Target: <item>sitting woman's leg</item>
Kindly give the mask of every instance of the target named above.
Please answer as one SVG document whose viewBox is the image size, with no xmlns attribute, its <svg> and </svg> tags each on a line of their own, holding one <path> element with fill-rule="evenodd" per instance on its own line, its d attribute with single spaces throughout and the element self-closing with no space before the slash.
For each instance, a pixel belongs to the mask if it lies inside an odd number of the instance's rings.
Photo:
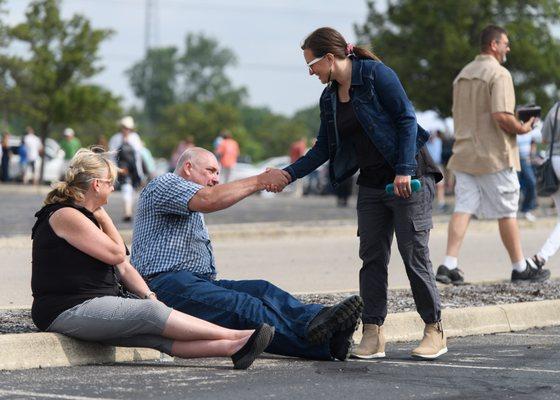
<svg viewBox="0 0 560 400">
<path fill-rule="evenodd" d="M 94 341 L 117 346 L 154 348 L 171 355 L 186 358 L 226 356 L 233 356 L 244 348 L 246 344 L 254 350 L 254 346 L 248 342 L 256 340 L 254 330 L 234 330 L 225 328 L 174 310 L 157 301 L 149 300 L 129 299 L 110 296 L 106 296 L 86 301 L 60 314 L 47 330 L 60 333 L 83 340 Z M 260 343 L 256 346 L 259 354 L 269 345 L 268 338 L 272 340 L 273 331 L 267 330 L 258 337 Z"/>
<path fill-rule="evenodd" d="M 166 322 L 161 335 L 166 338 L 173 339 L 172 351 L 172 355 L 187 358 L 217 356 L 231 356 L 241 349 L 255 330 L 235 330 L 222 327 L 178 311 L 172 310 Z"/>
</svg>

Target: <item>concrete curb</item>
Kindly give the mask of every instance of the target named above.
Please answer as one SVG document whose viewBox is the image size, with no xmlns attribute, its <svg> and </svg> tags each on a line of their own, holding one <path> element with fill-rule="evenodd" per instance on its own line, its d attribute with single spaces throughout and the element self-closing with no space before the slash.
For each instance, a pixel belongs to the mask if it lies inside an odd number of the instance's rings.
<svg viewBox="0 0 560 400">
<path fill-rule="evenodd" d="M 148 349 L 111 347 L 77 340 L 58 334 L 46 333 L 29 333 L 27 334 L 12 334 L 0 335 L 0 370 L 8 370 L 67 366 L 148 360 L 154 360 L 160 358 L 160 352 Z M 454 337 L 525 330 L 530 328 L 560 325 L 560 300 L 547 300 L 543 301 L 456 309 L 444 309 L 442 318 L 447 337 Z M 416 312 L 388 314 L 385 324 L 387 341 L 392 342 L 418 340 L 422 338 L 424 324 Z M 353 335 L 356 341 L 361 340 L 361 328 Z"/>
<path fill-rule="evenodd" d="M 48 333 L 29 333 L 25 334 L 12 334 L 0 335 L 0 370 L 7 370 L 52 367 L 73 366 L 91 364 L 152 360 L 160 357 L 160 352 L 152 349 L 128 348 L 105 346 L 99 344 L 81 341 L 58 334 Z"/>
</svg>

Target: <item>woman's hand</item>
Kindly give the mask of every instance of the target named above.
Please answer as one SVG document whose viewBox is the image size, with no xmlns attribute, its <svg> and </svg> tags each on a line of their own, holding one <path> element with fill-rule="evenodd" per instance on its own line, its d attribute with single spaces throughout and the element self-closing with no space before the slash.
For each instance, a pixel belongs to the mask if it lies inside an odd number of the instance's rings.
<svg viewBox="0 0 560 400">
<path fill-rule="evenodd" d="M 412 192 L 411 185 L 411 176 L 407 175 L 397 175 L 394 180 L 394 191 L 395 195 L 401 197 L 405 198 L 409 198 Z"/>
<path fill-rule="evenodd" d="M 100 207 L 93 211 L 93 214 L 96 219 L 100 224 L 104 221 L 110 220 L 110 218 L 109 216 L 103 207 Z"/>
</svg>

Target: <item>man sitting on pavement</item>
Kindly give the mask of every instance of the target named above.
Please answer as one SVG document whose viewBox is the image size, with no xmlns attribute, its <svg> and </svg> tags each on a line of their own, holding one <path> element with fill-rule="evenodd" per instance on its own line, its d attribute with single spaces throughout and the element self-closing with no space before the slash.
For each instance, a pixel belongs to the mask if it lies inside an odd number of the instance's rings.
<svg viewBox="0 0 560 400">
<path fill-rule="evenodd" d="M 213 153 L 201 148 L 194 147 L 186 150 L 179 159 L 174 173 L 167 173 L 151 181 L 140 194 L 134 225 L 131 261 L 161 301 L 173 308 L 226 327 L 240 329 L 250 329 L 265 323 L 276 327 L 276 334 L 267 351 L 276 354 L 323 360 L 337 359 L 346 360 L 350 349 L 351 339 L 364 304 L 359 296 L 350 297 L 332 307 L 326 307 L 316 304 L 303 304 L 288 293 L 264 280 L 216 280 L 217 274 L 211 242 L 202 214 L 225 209 L 254 193 L 265 189 L 275 191 L 281 191 L 290 181 L 283 170 L 271 170 L 256 176 L 224 184 L 218 185 L 219 165 Z"/>
</svg>

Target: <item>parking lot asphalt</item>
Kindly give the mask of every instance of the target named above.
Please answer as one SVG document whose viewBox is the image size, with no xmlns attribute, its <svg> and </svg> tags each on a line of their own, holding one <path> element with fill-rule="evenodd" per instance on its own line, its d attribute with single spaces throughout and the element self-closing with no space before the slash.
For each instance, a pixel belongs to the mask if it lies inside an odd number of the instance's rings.
<svg viewBox="0 0 560 400">
<path fill-rule="evenodd" d="M 456 338 L 449 341 L 449 353 L 435 361 L 417 361 L 410 358 L 409 353 L 416 343 L 395 343 L 388 346 L 386 360 L 353 360 L 345 362 L 319 362 L 270 356 L 261 357 L 248 371 L 233 371 L 229 359 L 180 360 L 172 362 L 149 362 L 63 368 L 55 368 L 0 372 L 0 399 L 67 399 L 86 400 L 133 399 L 310 399 L 485 399 L 560 399 L 560 326 L 520 332 Z"/>
</svg>

